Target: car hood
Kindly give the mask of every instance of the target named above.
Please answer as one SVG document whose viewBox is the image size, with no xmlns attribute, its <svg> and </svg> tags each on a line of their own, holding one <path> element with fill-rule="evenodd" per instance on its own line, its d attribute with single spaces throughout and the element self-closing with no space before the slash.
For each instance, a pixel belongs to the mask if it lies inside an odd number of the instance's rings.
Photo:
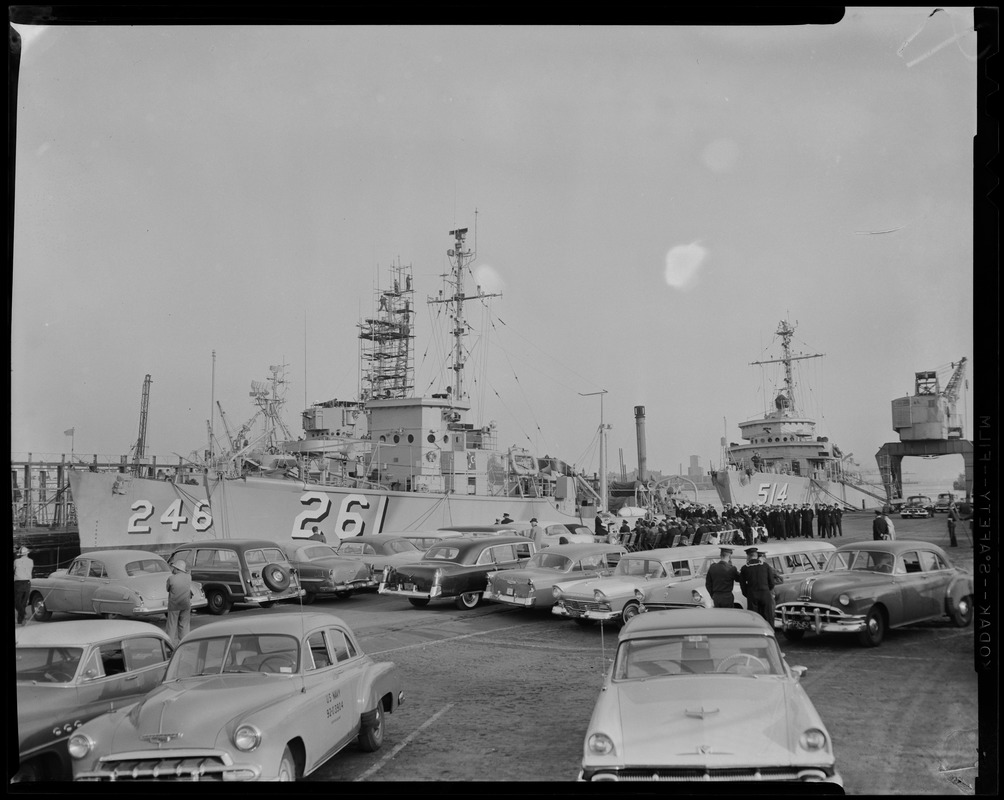
<svg viewBox="0 0 1004 800">
<path fill-rule="evenodd" d="M 625 596 L 632 596 L 636 588 L 643 588 L 652 584 L 653 579 L 642 576 L 608 576 L 575 581 L 564 581 L 559 584 L 563 591 L 565 597 L 592 600 L 594 590 L 599 589 L 606 597 Z"/>
<path fill-rule="evenodd" d="M 298 677 L 270 674 L 244 673 L 235 675 L 206 676 L 163 684 L 126 713 L 114 716 L 114 731 L 106 752 L 139 749 L 158 749 L 158 744 L 141 740 L 142 736 L 160 733 L 181 733 L 180 747 L 214 747 L 221 734 L 225 735 L 229 724 L 234 719 L 279 703 L 300 690 L 301 681 Z"/>
<path fill-rule="evenodd" d="M 830 604 L 833 599 L 843 593 L 852 594 L 890 585 L 892 577 L 889 573 L 876 573 L 859 570 L 842 570 L 831 573 L 826 573 L 818 577 L 812 576 L 781 585 L 776 588 L 775 597 L 780 601 L 794 601 L 805 595 L 807 588 L 812 599 Z"/>
<path fill-rule="evenodd" d="M 790 681 L 785 678 L 759 678 L 711 675 L 706 677 L 671 677 L 615 684 L 618 720 L 622 734 L 622 761 L 628 765 L 657 765 L 669 763 L 675 765 L 786 765 L 792 763 L 799 736 L 811 722 L 798 708 L 791 708 Z"/>
</svg>

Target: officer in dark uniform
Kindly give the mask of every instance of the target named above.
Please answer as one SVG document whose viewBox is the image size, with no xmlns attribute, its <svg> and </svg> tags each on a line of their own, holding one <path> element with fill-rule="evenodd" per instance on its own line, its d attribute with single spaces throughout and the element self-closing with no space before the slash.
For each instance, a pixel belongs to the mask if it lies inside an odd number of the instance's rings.
<svg viewBox="0 0 1004 800">
<path fill-rule="evenodd" d="M 774 620 L 773 616 L 774 606 L 772 591 L 776 583 L 776 574 L 766 563 L 760 560 L 757 547 L 751 547 L 746 550 L 748 561 L 740 571 L 740 585 L 747 600 L 747 606 L 749 610 L 759 614 L 773 627 Z"/>
<path fill-rule="evenodd" d="M 728 547 L 722 547 L 720 551 L 720 561 L 713 564 L 709 567 L 706 577 L 706 588 L 712 599 L 715 608 L 732 608 L 734 604 L 733 588 L 740 577 L 739 572 L 731 562 L 733 549 Z"/>
</svg>

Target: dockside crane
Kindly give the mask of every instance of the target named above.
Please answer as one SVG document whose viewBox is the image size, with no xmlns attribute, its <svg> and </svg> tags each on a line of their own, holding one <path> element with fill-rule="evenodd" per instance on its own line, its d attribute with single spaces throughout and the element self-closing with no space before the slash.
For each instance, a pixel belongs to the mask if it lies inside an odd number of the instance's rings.
<svg viewBox="0 0 1004 800">
<path fill-rule="evenodd" d="M 149 404 L 150 388 L 152 381 L 151 375 L 147 374 L 144 379 L 142 391 L 139 424 L 138 438 L 132 449 L 134 450 L 134 460 L 137 465 L 145 456 L 147 433 L 147 425 Z"/>
</svg>

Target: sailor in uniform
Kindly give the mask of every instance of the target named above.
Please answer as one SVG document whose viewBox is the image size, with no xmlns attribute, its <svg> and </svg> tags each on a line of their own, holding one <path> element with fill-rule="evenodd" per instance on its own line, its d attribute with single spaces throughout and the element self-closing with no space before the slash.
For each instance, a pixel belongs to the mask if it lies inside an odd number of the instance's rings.
<svg viewBox="0 0 1004 800">
<path fill-rule="evenodd" d="M 746 548 L 748 560 L 740 571 L 740 585 L 744 595 L 747 599 L 747 606 L 749 610 L 759 614 L 773 627 L 774 621 L 774 601 L 772 591 L 777 582 L 777 576 L 773 569 L 759 558 L 762 552 L 755 547 Z"/>
<path fill-rule="evenodd" d="M 735 605 L 733 591 L 735 583 L 740 579 L 739 571 L 731 562 L 733 549 L 728 547 L 722 547 L 720 551 L 720 560 L 709 567 L 706 577 L 706 588 L 712 599 L 715 608 L 731 608 Z"/>
</svg>

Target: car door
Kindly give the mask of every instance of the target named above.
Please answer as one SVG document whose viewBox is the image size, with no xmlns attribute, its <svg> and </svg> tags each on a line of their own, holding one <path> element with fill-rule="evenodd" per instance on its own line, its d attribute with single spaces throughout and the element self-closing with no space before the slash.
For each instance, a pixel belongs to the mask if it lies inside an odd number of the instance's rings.
<svg viewBox="0 0 1004 800">
<path fill-rule="evenodd" d="M 921 586 L 922 600 L 927 618 L 939 618 L 945 614 L 945 600 L 952 577 L 952 571 L 948 564 L 934 551 L 918 550 L 921 568 L 922 582 Z"/>
<path fill-rule="evenodd" d="M 94 645 L 86 658 L 83 668 L 79 692 L 83 713 L 87 714 L 89 718 L 129 703 L 145 695 L 162 681 L 168 656 L 160 638 L 145 636 L 148 641 L 128 646 L 137 659 L 137 668 L 130 672 L 127 665 L 126 650 L 126 639 L 107 641 Z M 155 655 L 161 661 L 149 663 L 149 655 Z"/>
<path fill-rule="evenodd" d="M 301 707 L 297 710 L 303 722 L 303 739 L 307 771 L 327 759 L 342 743 L 355 734 L 359 719 L 356 698 L 362 674 L 356 649 L 347 639 L 345 631 L 337 627 L 315 630 L 307 637 L 304 652 L 304 692 L 300 695 Z"/>
<path fill-rule="evenodd" d="M 52 579 L 54 584 L 45 591 L 45 603 L 48 610 L 78 612 L 82 609 L 81 602 L 81 596 L 84 582 L 87 578 L 89 568 L 90 558 L 80 557 L 73 561 L 65 575 Z"/>
<path fill-rule="evenodd" d="M 80 582 L 80 597 L 79 602 L 81 611 L 94 611 L 93 600 L 95 594 L 100 588 L 107 586 L 110 582 L 105 565 L 101 560 L 91 559 L 89 563 L 87 573 Z"/>
<path fill-rule="evenodd" d="M 922 568 L 918 551 L 912 550 L 902 553 L 897 557 L 893 576 L 902 606 L 900 610 L 901 616 L 900 620 L 890 619 L 890 624 L 901 624 L 928 619 L 932 616 L 931 609 L 931 575 L 926 575 Z"/>
</svg>

